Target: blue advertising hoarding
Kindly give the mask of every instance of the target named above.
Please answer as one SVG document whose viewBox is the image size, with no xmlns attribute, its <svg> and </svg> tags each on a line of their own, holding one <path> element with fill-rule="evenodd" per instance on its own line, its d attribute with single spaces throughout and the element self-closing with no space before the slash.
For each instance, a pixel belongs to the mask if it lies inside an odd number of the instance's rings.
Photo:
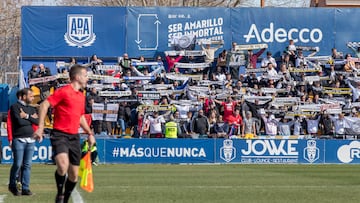
<svg viewBox="0 0 360 203">
<path fill-rule="evenodd" d="M 356 43 L 360 46 L 360 34 L 359 27 L 360 9 L 336 9 L 335 12 L 335 25 L 336 31 L 335 36 L 334 45 L 338 50 L 339 51 L 344 52 L 344 56 L 347 53 L 353 54 L 351 55 L 354 56 L 353 51 L 347 47 L 347 43 L 351 42 L 352 43 Z"/>
<path fill-rule="evenodd" d="M 264 43 L 268 44 L 268 50 L 277 56 L 281 55 L 282 53 L 288 45 L 290 39 L 294 39 L 295 45 L 302 46 L 316 46 L 320 47 L 320 51 L 318 55 L 330 55 L 334 45 L 335 35 L 335 9 L 327 9 L 317 8 L 315 9 L 303 8 L 236 8 L 231 11 L 231 25 L 233 41 L 237 42 L 239 44 L 253 44 Z"/>
<path fill-rule="evenodd" d="M 108 139 L 105 142 L 106 151 L 105 156 L 105 163 L 214 163 L 214 142 L 210 139 L 199 139 L 195 140 L 181 139 L 136 139 L 138 140 L 128 139 L 114 140 Z"/>
<path fill-rule="evenodd" d="M 331 163 L 355 164 L 360 164 L 360 142 L 356 140 L 343 140 L 339 141 L 330 141 L 326 142 L 326 146 L 327 150 L 325 156 L 326 162 Z"/>
<path fill-rule="evenodd" d="M 268 139 L 242 140 L 228 140 L 216 140 L 216 162 L 221 163 L 233 163 L 256 164 L 282 164 L 305 163 L 324 163 L 324 140 L 288 140 L 284 139 L 280 140 Z"/>
<path fill-rule="evenodd" d="M 126 7 L 50 7 L 26 6 L 22 8 L 22 51 L 21 56 L 49 57 L 54 56 L 58 57 L 65 56 L 89 56 L 96 54 L 99 56 L 118 56 L 124 53 L 125 47 Z"/>
<path fill-rule="evenodd" d="M 345 46 L 349 42 L 359 42 L 359 37 L 360 32 L 357 28 L 360 13 L 360 9 L 353 8 L 349 9 L 317 8 L 228 8 L 218 7 L 214 8 L 204 7 L 56 7 L 26 6 L 22 9 L 22 57 L 61 57 L 76 56 L 89 57 L 94 54 L 103 57 L 117 57 L 128 51 L 130 57 L 138 57 L 142 55 L 147 58 L 151 58 L 171 49 L 172 38 L 178 38 L 181 44 L 189 44 L 189 38 L 179 38 L 185 35 L 195 35 L 197 41 L 209 39 L 224 40 L 224 49 L 230 49 L 232 41 L 242 44 L 252 44 L 265 43 L 269 45 L 268 50 L 277 56 L 286 48 L 289 39 L 294 39 L 296 45 L 303 46 L 319 46 L 320 52 L 316 55 L 330 55 L 332 47 L 336 47 L 340 52 L 353 52 Z M 200 48 L 197 44 L 194 49 L 199 50 Z"/>
<path fill-rule="evenodd" d="M 159 164 L 168 163 L 172 164 L 187 163 L 221 163 L 225 164 L 229 163 L 242 164 L 360 164 L 360 142 L 356 140 L 308 140 L 294 139 L 290 140 L 284 139 L 255 139 L 251 140 L 237 139 L 136 139 L 127 139 L 97 138 L 97 146 L 100 163 L 154 163 Z M 52 149 L 50 141 L 47 137 L 42 143 L 36 143 L 33 159 L 33 163 L 52 163 Z M 2 137 L 2 163 L 12 163 L 12 153 L 7 141 L 6 137 Z"/>
<path fill-rule="evenodd" d="M 128 7 L 127 30 L 127 51 L 130 56 L 137 56 L 154 57 L 168 50 L 172 49 L 171 45 L 173 37 L 180 37 L 186 35 L 191 35 L 196 36 L 196 41 L 207 40 L 224 40 L 224 47 L 230 47 L 231 41 L 230 16 L 230 8 L 224 8 L 178 7 Z M 184 44 L 189 42 L 188 38 L 184 39 L 180 42 Z M 201 49 L 197 44 L 195 49 L 199 50 Z"/>
<path fill-rule="evenodd" d="M 33 159 L 32 159 L 34 163 L 52 163 L 52 147 L 49 139 L 45 139 L 40 143 L 36 142 L 34 152 Z M 2 157 L 1 162 L 4 163 L 11 163 L 13 162 L 12 151 L 10 147 L 8 142 L 7 137 L 2 136 L 1 138 L 2 144 Z"/>
</svg>

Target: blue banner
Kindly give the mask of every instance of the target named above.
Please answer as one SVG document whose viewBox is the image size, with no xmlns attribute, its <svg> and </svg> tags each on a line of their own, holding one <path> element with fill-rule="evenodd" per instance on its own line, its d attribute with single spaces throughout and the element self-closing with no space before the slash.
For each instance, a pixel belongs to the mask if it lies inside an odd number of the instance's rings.
<svg viewBox="0 0 360 203">
<path fill-rule="evenodd" d="M 111 140 L 105 140 L 105 162 L 108 163 L 214 163 L 214 142 L 210 139 L 199 139 L 195 140 L 181 139 L 131 139 Z"/>
<path fill-rule="evenodd" d="M 248 164 L 252 163 L 261 164 L 278 164 L 301 163 L 324 163 L 324 141 L 320 140 L 275 140 L 267 139 L 263 140 L 259 139 L 255 140 L 216 140 L 216 162 L 223 163 L 243 163 Z"/>
<path fill-rule="evenodd" d="M 356 141 L 348 140 L 341 140 L 339 141 L 328 141 L 324 144 L 326 144 L 326 152 L 325 157 L 326 163 L 333 163 L 352 164 L 359 164 L 360 162 L 360 142 L 355 140 Z"/>
<path fill-rule="evenodd" d="M 250 140 L 238 139 L 137 139 L 127 139 L 97 138 L 97 146 L 100 163 L 172 163 L 176 164 L 181 163 L 231 163 L 254 164 L 325 164 L 360 164 L 360 142 L 356 140 L 306 140 L 254 139 Z M 45 138 L 42 143 L 36 143 L 33 159 L 33 163 L 52 163 L 52 149 L 49 138 Z M 13 163 L 12 152 L 10 148 L 6 137 L 2 137 L 2 163 Z"/>
<path fill-rule="evenodd" d="M 32 157 L 33 163 L 52 163 L 52 148 L 49 139 L 45 139 L 40 143 L 36 142 L 35 145 L 33 159 Z M 1 162 L 4 163 L 11 163 L 13 162 L 12 151 L 10 147 L 8 142 L 7 137 L 1 137 L 2 145 L 2 158 Z"/>
<path fill-rule="evenodd" d="M 230 9 L 226 8 L 214 8 L 174 7 L 170 8 L 162 7 L 129 7 L 128 12 L 127 27 L 132 29 L 128 30 L 127 39 L 127 51 L 130 56 L 137 56 L 154 57 L 168 50 L 172 50 L 172 40 L 178 37 L 180 46 L 186 46 L 190 45 L 192 38 L 185 37 L 181 38 L 181 36 L 188 36 L 192 35 L 196 37 L 196 41 L 198 42 L 202 40 L 224 40 L 224 47 L 230 47 L 231 41 L 230 16 Z M 195 49 L 199 50 L 201 49 L 196 43 Z"/>
<path fill-rule="evenodd" d="M 268 50 L 278 57 L 287 46 L 289 39 L 293 39 L 296 46 L 319 46 L 320 52 L 316 55 L 331 55 L 331 48 L 335 47 L 342 52 L 353 52 L 345 45 L 349 42 L 358 43 L 359 32 L 357 28 L 360 13 L 360 9 L 304 8 L 241 8 L 175 7 L 52 7 L 26 6 L 22 8 L 22 57 L 61 57 L 76 56 L 89 57 L 95 53 L 100 57 L 114 57 L 121 56 L 124 52 L 128 52 L 130 57 L 138 57 L 142 55 L 148 58 L 161 54 L 165 51 L 173 49 L 174 39 L 182 47 L 187 47 L 193 43 L 195 51 L 200 49 L 198 42 L 202 40 L 224 40 L 224 49 L 229 49 L 233 41 L 239 44 L 252 44 L 265 43 L 269 45 Z M 185 37 L 192 35 L 196 38 Z"/>
<path fill-rule="evenodd" d="M 90 56 L 94 54 L 100 56 L 119 56 L 123 54 L 125 49 L 125 43 L 126 7 L 42 7 L 26 6 L 22 8 L 22 51 L 21 55 L 26 56 L 49 57 L 54 56 L 58 57 L 65 56 Z"/>
<path fill-rule="evenodd" d="M 231 15 L 232 39 L 239 44 L 253 44 L 264 43 L 268 44 L 268 50 L 277 56 L 281 55 L 282 53 L 288 45 L 290 40 L 292 38 L 297 46 L 317 46 L 321 49 L 318 55 L 330 55 L 333 47 L 335 38 L 334 36 L 335 28 L 334 16 L 335 9 L 329 9 L 289 8 L 237 8 L 232 10 Z"/>
<path fill-rule="evenodd" d="M 360 34 L 359 27 L 359 23 L 358 19 L 360 18 L 360 9 L 336 9 L 335 12 L 335 26 L 336 30 L 334 43 L 335 43 L 333 47 L 336 47 L 338 51 L 344 52 L 344 57 L 346 53 L 350 53 L 353 57 L 355 56 L 352 50 L 347 47 L 348 42 L 349 43 L 355 43 L 360 45 L 360 37 L 359 39 Z"/>
</svg>

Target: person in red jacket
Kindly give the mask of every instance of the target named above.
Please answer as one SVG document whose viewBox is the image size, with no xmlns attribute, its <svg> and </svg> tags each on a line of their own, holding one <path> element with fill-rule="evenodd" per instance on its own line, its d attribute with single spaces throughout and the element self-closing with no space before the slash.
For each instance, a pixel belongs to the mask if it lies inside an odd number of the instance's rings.
<svg viewBox="0 0 360 203">
<path fill-rule="evenodd" d="M 179 73 L 179 72 L 178 68 L 175 67 L 175 63 L 179 62 L 182 58 L 182 55 L 177 56 L 176 58 L 172 56 L 169 56 L 167 53 L 166 55 L 166 59 L 168 66 L 168 72 L 174 72 Z"/>
<path fill-rule="evenodd" d="M 230 129 L 229 136 L 236 135 L 240 134 L 240 126 L 242 126 L 243 120 L 242 122 L 242 118 L 240 114 L 240 110 L 237 108 L 236 108 L 233 113 L 233 114 L 229 116 L 228 121 L 229 126 L 231 127 Z"/>
<path fill-rule="evenodd" d="M 231 96 L 228 96 L 226 102 L 221 101 L 214 99 L 213 101 L 223 106 L 224 111 L 223 118 L 224 121 L 227 122 L 229 121 L 229 117 L 233 114 L 234 111 L 236 106 L 242 101 L 240 100 L 236 101 L 235 102 Z"/>
</svg>

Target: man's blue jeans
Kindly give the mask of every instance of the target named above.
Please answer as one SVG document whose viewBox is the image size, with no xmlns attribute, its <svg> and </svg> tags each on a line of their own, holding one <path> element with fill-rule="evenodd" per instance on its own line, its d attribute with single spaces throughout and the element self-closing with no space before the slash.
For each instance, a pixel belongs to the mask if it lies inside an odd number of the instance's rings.
<svg viewBox="0 0 360 203">
<path fill-rule="evenodd" d="M 31 171 L 32 159 L 33 156 L 35 143 L 32 143 L 22 142 L 18 139 L 17 138 L 13 139 L 12 147 L 13 157 L 13 164 L 11 168 L 10 175 L 9 186 L 12 187 L 16 187 L 16 180 L 17 176 L 21 168 L 22 172 L 22 181 L 21 179 L 22 185 L 22 190 L 29 190 L 30 180 Z"/>
<path fill-rule="evenodd" d="M 118 119 L 117 123 L 120 127 L 122 131 L 122 134 L 125 134 L 126 127 L 125 122 L 123 119 Z"/>
</svg>

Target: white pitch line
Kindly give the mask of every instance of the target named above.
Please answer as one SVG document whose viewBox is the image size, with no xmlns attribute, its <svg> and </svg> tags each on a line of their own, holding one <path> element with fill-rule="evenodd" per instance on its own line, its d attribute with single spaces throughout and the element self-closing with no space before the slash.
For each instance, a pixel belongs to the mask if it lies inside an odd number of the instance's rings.
<svg viewBox="0 0 360 203">
<path fill-rule="evenodd" d="M 7 195 L 0 195 L 0 203 L 3 203 L 5 198 L 6 198 Z"/>
<path fill-rule="evenodd" d="M 84 203 L 84 202 L 80 194 L 75 187 L 74 189 L 71 196 L 73 201 L 73 202 L 80 203 Z"/>
<path fill-rule="evenodd" d="M 299 186 L 293 185 L 248 185 L 240 186 L 242 185 L 236 186 L 225 186 L 227 185 L 221 186 L 222 185 L 216 186 L 205 186 L 197 185 L 189 186 L 191 185 L 185 186 L 176 186 L 177 188 L 181 188 L 210 189 L 230 189 L 257 188 L 274 188 L 272 189 L 281 188 L 295 188 L 293 189 L 302 188 L 315 188 L 313 189 L 320 188 L 330 188 L 328 187 L 335 188 L 348 188 L 349 186 L 347 185 L 333 185 L 329 186 L 317 185 L 297 185 Z M 116 186 L 116 188 L 122 189 L 141 188 L 166 188 L 170 187 L 168 185 L 160 186 L 127 186 L 124 185 L 120 186 Z M 355 189 L 356 188 L 360 187 L 360 186 L 355 186 Z M 112 186 L 106 186 L 109 187 L 114 187 Z M 354 187 L 354 186 L 350 186 L 352 187 Z"/>
</svg>

